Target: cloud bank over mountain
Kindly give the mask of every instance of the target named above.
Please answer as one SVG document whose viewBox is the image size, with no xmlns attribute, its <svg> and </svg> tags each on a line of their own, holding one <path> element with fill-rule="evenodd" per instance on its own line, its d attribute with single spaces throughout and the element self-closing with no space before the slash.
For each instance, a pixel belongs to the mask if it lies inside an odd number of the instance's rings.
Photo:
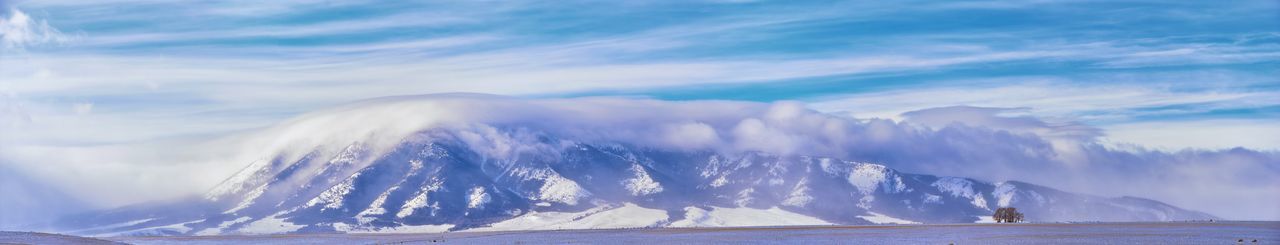
<svg viewBox="0 0 1280 245">
<path fill-rule="evenodd" d="M 1047 122 L 1030 116 L 1009 116 L 1018 109 L 963 107 L 937 108 L 906 113 L 902 121 L 882 119 L 857 119 L 813 111 L 796 102 L 763 103 L 728 101 L 671 101 L 613 98 L 529 99 L 477 94 L 444 94 L 380 98 L 309 113 L 271 127 L 205 142 L 167 145 L 163 154 L 137 154 L 130 151 L 156 151 L 155 145 L 116 149 L 116 155 L 135 161 L 175 161 L 168 164 L 186 164 L 212 170 L 204 173 L 185 173 L 145 168 L 146 164 L 129 169 L 158 181 L 194 175 L 225 176 L 249 163 L 274 160 L 292 162 L 319 148 L 323 154 L 334 154 L 353 142 L 368 144 L 373 154 L 391 149 L 409 135 L 429 129 L 444 129 L 457 132 L 470 149 L 494 158 L 508 159 L 519 154 L 552 152 L 562 146 L 539 136 L 546 135 L 597 145 L 619 144 L 643 148 L 688 152 L 709 151 L 731 154 L 746 152 L 830 157 L 881 164 L 907 172 L 973 177 L 990 181 L 1019 180 L 1084 193 L 1115 196 L 1130 195 L 1151 198 L 1229 218 L 1242 219 L 1280 219 L 1280 211 L 1274 206 L 1280 199 L 1272 194 L 1280 192 L 1280 153 L 1247 149 L 1160 151 L 1135 146 L 1113 147 L 1097 142 L 1102 131 L 1074 122 Z M 18 157 L 17 162 L 49 161 L 88 166 L 88 161 L 50 157 L 55 155 L 78 156 L 90 153 L 35 151 L 17 151 L 4 154 Z M 94 189 L 89 183 L 62 175 L 59 182 L 86 184 L 77 188 Z M 190 193 L 198 193 L 221 179 L 208 179 L 204 185 L 193 185 Z M 273 156 L 286 156 L 282 159 L 262 159 Z M 516 129 L 513 134 L 500 129 Z M 93 162 L 113 162 L 104 158 Z"/>
</svg>

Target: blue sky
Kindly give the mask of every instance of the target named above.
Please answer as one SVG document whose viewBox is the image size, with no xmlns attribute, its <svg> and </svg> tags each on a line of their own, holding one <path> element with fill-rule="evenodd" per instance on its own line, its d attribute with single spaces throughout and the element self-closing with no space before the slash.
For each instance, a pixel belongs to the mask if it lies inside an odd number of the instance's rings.
<svg viewBox="0 0 1280 245">
<path fill-rule="evenodd" d="M 331 1 L 309 0 L 253 1 L 64 0 L 0 1 L 0 148 L 0 152 L 37 152 L 29 149 L 110 145 L 217 136 L 271 125 L 305 112 L 376 97 L 432 93 L 473 92 L 536 98 L 615 96 L 684 100 L 802 101 L 809 109 L 858 118 L 902 119 L 901 112 L 960 105 L 1014 109 L 1000 111 L 1057 123 L 1078 123 L 1103 129 L 1102 142 L 1117 148 L 1166 150 L 1246 148 L 1273 152 L 1280 149 L 1280 1 L 878 1 L 856 2 L 802 1 L 520 1 L 505 2 Z"/>
<path fill-rule="evenodd" d="M 1031 108 L 1034 115 L 1080 121 L 1105 128 L 1156 122 L 1176 130 L 1209 120 L 1225 126 L 1263 128 L 1275 134 L 1280 112 L 1280 18 L 1276 1 L 1197 1 L 849 2 L 698 1 L 601 3 L 597 2 L 479 2 L 453 3 L 332 1 L 209 1 L 187 2 L 125 0 L 117 1 L 11 1 L 6 18 L 19 13 L 29 18 L 26 29 L 12 28 L 6 33 L 1 89 L 30 116 L 62 121 L 63 127 L 85 128 L 105 124 L 138 133 L 97 137 L 89 142 L 76 130 L 54 129 L 16 137 L 53 144 L 133 141 L 259 127 L 316 108 L 379 96 L 452 92 L 479 92 L 531 97 L 630 96 L 678 100 L 717 99 L 762 101 L 797 100 L 811 103 L 814 109 L 863 117 L 893 117 L 904 111 L 951 105 Z M 1249 146 L 1276 149 L 1280 142 L 1265 139 L 1222 141 L 1152 139 L 1152 133 L 1110 132 L 1122 141 L 1152 144 L 1168 148 Z M 147 127 L 132 123 L 138 117 L 147 117 Z M 146 130 L 157 126 L 180 128 L 168 131 Z"/>
</svg>

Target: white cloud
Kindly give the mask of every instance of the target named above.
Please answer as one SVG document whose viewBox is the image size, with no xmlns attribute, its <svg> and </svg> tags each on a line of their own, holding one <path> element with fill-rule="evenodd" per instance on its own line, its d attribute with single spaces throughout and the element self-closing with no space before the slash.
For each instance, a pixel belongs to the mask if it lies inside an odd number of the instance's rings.
<svg viewBox="0 0 1280 245">
<path fill-rule="evenodd" d="M 229 130 L 228 119 L 201 113 L 238 114 L 237 127 L 263 126 L 290 114 L 359 99 L 391 95 L 449 92 L 473 92 L 515 95 L 539 95 L 600 90 L 623 91 L 640 89 L 717 84 L 739 84 L 840 75 L 924 72 L 984 64 L 1031 60 L 1079 60 L 1120 62 L 1131 66 L 1161 63 L 1125 61 L 1140 57 L 1161 57 L 1166 61 L 1186 60 L 1172 55 L 1265 56 L 1272 46 L 1206 47 L 1156 40 L 1116 40 L 1108 42 L 1048 43 L 1007 48 L 966 40 L 1019 37 L 1026 32 L 904 34 L 884 37 L 887 43 L 902 44 L 864 52 L 839 52 L 809 55 L 758 55 L 678 59 L 643 59 L 649 54 L 682 49 L 694 50 L 717 45 L 712 36 L 753 33 L 837 18 L 852 21 L 884 15 L 898 8 L 876 4 L 860 4 L 855 14 L 835 8 L 820 10 L 771 9 L 764 12 L 730 13 L 689 22 L 553 42 L 529 42 L 509 29 L 487 27 L 439 36 L 379 39 L 375 41 L 336 44 L 204 46 L 208 43 L 181 44 L 188 41 L 233 38 L 306 38 L 409 27 L 442 27 L 489 22 L 507 12 L 539 8 L 504 5 L 484 10 L 454 6 L 431 8 L 430 13 L 393 14 L 354 20 L 325 20 L 296 24 L 226 26 L 217 24 L 206 28 L 143 28 L 91 33 L 77 40 L 75 49 L 29 57 L 0 57 L 0 85 L 20 96 L 39 96 L 39 100 L 24 101 L 32 107 L 65 107 L 69 101 L 98 97 L 128 98 L 135 101 L 127 111 L 104 111 L 112 101 L 99 101 L 95 116 L 119 119 L 100 121 L 81 134 L 61 133 L 77 129 L 47 128 L 65 115 L 31 115 L 44 123 L 16 138 L 56 141 L 127 141 Z M 964 88 L 920 94 L 907 91 L 877 93 L 842 102 L 819 102 L 815 107 L 824 110 L 850 110 L 858 116 L 896 117 L 897 113 L 924 108 L 952 105 L 1036 108 L 1036 115 L 1062 116 L 1079 112 L 1071 110 L 1109 107 L 1122 100 L 1154 95 L 1169 101 L 1139 101 L 1139 105 L 1190 101 L 1257 100 L 1273 94 L 1264 93 L 1197 94 L 1166 93 L 1139 85 L 1115 89 L 1121 92 L 1144 88 L 1140 93 L 1107 94 L 1111 89 L 1104 87 L 1058 91 L 1059 87 L 1030 85 L 1019 88 L 991 88 L 984 94 L 970 93 Z M 235 1 L 209 3 L 214 7 L 174 9 L 184 13 L 214 19 L 270 16 L 301 7 L 343 8 L 352 2 L 332 3 L 303 0 L 266 3 Z M 119 5 L 164 6 L 165 1 L 121 0 L 113 1 L 26 1 L 24 7 L 94 9 Z M 148 21 L 137 16 L 89 10 L 93 15 L 61 20 L 57 23 Z M 108 52 L 113 45 L 144 46 L 154 43 L 178 44 L 137 53 Z M 49 68 L 57 69 L 55 76 L 41 76 Z M 838 104 L 857 104 L 860 108 L 843 108 Z M 1075 117 L 1109 117 L 1105 115 L 1071 115 Z M 190 99 L 177 104 L 164 99 Z M 1035 100 L 1030 104 L 1018 104 L 1019 99 Z M 968 8 L 981 6 L 952 6 L 943 8 Z M 479 50 L 465 48 L 491 44 Z M 1250 59 L 1226 59 L 1228 63 Z"/>
<path fill-rule="evenodd" d="M 47 44 L 57 44 L 65 42 L 69 39 L 56 29 L 50 26 L 46 21 L 34 19 L 25 13 L 15 8 L 4 8 L 8 6 L 0 5 L 0 48 L 12 50 L 22 50 L 30 46 L 35 46 Z"/>
<path fill-rule="evenodd" d="M 1108 141 L 1114 144 L 1135 144 L 1145 147 L 1172 151 L 1187 148 L 1214 149 L 1226 149 L 1236 147 L 1243 147 L 1253 149 L 1259 149 L 1280 150 L 1280 120 L 1274 119 L 1214 119 L 1212 120 L 1177 121 L 1136 122 L 1105 126 Z"/>
<path fill-rule="evenodd" d="M 54 77 L 55 75 L 51 70 L 47 69 L 39 69 L 34 73 L 32 74 L 32 78 L 37 81 L 41 80 L 45 80 Z"/>
<path fill-rule="evenodd" d="M 85 38 L 78 45 L 91 47 L 96 46 L 131 45 L 143 43 L 154 43 L 258 38 L 282 38 L 348 34 L 372 30 L 412 27 L 419 28 L 460 24 L 470 21 L 461 17 L 417 14 L 402 15 L 381 17 L 369 20 L 356 20 L 327 22 L 305 25 L 258 26 L 230 29 L 176 32 L 167 31 L 97 35 Z"/>
<path fill-rule="evenodd" d="M 1180 74 L 1188 77 L 1173 81 L 1150 81 L 1134 82 L 1122 77 L 1106 77 L 1087 79 L 1082 81 L 1048 77 L 1022 77 L 995 79 L 980 81 L 952 81 L 953 86 L 893 90 L 816 99 L 811 106 L 822 111 L 846 113 L 856 117 L 899 118 L 898 113 L 927 108 L 965 105 L 972 106 L 1008 108 L 1028 108 L 1031 114 L 1046 117 L 1063 117 L 1089 121 L 1138 116 L 1162 112 L 1136 112 L 1128 110 L 1176 105 L 1197 104 L 1218 104 L 1222 106 L 1239 106 L 1248 107 L 1280 104 L 1280 92 L 1251 90 L 1228 87 L 1223 88 L 1210 85 L 1186 85 L 1194 81 L 1229 79 L 1233 86 L 1246 86 L 1256 81 L 1251 78 L 1198 76 L 1194 74 Z"/>
<path fill-rule="evenodd" d="M 31 118 L 21 100 L 17 100 L 12 94 L 4 93 L 0 95 L 0 132 L 4 132 L 4 135 L 9 135 L 11 130 L 21 125 L 27 124 L 31 122 Z M 2 146 L 9 136 L 0 136 L 0 146 Z"/>
<path fill-rule="evenodd" d="M 721 83 L 757 82 L 841 74 L 868 73 L 937 67 L 998 60 L 1032 58 L 1039 54 L 993 54 L 968 57 L 939 58 L 899 56 L 881 57 L 835 57 L 806 59 L 720 60 L 616 63 L 600 61 L 600 53 L 617 52 L 617 46 L 646 46 L 648 41 L 633 43 L 602 42 L 506 49 L 457 55 L 410 59 L 399 56 L 401 48 L 417 49 L 439 45 L 450 46 L 492 40 L 484 37 L 345 47 L 354 50 L 382 50 L 386 52 L 355 58 L 342 56 L 302 59 L 286 59 L 89 55 L 45 55 L 29 57 L 0 57 L 2 84 L 17 95 L 42 95 L 74 100 L 98 97 L 129 98 L 147 103 L 132 103 L 128 111 L 95 111 L 95 116 L 117 120 L 100 120 L 90 125 L 54 128 L 53 125 L 69 126 L 70 122 L 54 122 L 65 115 L 34 113 L 32 117 L 45 122 L 14 137 L 47 141 L 127 141 L 224 131 L 231 125 L 260 126 L 280 120 L 280 116 L 353 100 L 390 95 L 442 92 L 474 92 L 516 95 L 546 94 L 605 89 L 629 89 Z M 224 115 L 276 110 L 274 117 L 242 116 L 229 125 Z M 34 107 L 60 107 L 64 101 L 26 101 Z M 31 76 L 50 67 L 58 69 L 54 76 Z M 203 119 L 201 112 L 224 112 Z M 99 102 L 96 106 L 107 108 L 112 106 Z M 182 103 L 166 101 L 180 99 Z"/>
<path fill-rule="evenodd" d="M 679 123 L 666 125 L 659 135 L 665 136 L 660 139 L 662 144 L 688 149 L 709 149 L 714 147 L 723 140 L 715 129 L 709 125 L 704 123 L 693 122 L 691 123 Z"/>
<path fill-rule="evenodd" d="M 959 86 L 898 90 L 851 95 L 816 100 L 809 106 L 821 111 L 849 115 L 853 117 L 903 119 L 902 112 L 928 108 L 971 106 L 999 108 L 1021 108 L 1016 110 L 998 109 L 990 112 L 1043 118 L 1060 123 L 1086 122 L 1106 129 L 1106 140 L 1112 144 L 1135 144 L 1169 150 L 1189 148 L 1221 149 L 1242 146 L 1258 149 L 1280 150 L 1280 142 L 1266 137 L 1255 137 L 1261 132 L 1275 132 L 1275 120 L 1262 115 L 1255 119 L 1178 121 L 1174 120 L 1145 120 L 1141 118 L 1200 114 L 1223 108 L 1248 108 L 1280 105 L 1280 92 L 1239 88 L 1255 81 L 1267 81 L 1253 77 L 1240 77 L 1227 74 L 1170 74 L 1183 80 L 1134 82 L 1122 77 L 1102 77 L 1084 81 L 1034 77 L 1006 79 L 1024 81 L 1014 82 L 998 80 L 981 83 L 958 82 Z M 985 114 L 975 118 L 962 114 L 943 114 L 933 113 L 933 117 L 916 119 L 934 126 L 942 126 L 954 120 L 975 125 L 1003 127 L 1009 129 L 1010 118 L 1004 118 L 997 122 L 984 122 L 979 120 L 992 119 Z M 1232 85 L 1198 84 L 1188 85 L 1184 81 L 1231 81 Z M 1147 78 L 1161 79 L 1162 75 L 1152 75 Z"/>
</svg>

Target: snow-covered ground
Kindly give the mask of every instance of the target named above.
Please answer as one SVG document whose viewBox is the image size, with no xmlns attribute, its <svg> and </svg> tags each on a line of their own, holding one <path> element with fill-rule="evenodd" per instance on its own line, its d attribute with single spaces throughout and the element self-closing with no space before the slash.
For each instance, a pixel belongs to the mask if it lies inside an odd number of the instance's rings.
<svg viewBox="0 0 1280 245">
<path fill-rule="evenodd" d="M 303 226 L 291 223 L 275 216 L 271 216 L 254 221 L 240 228 L 237 232 L 251 234 L 272 234 L 285 233 L 295 231 L 303 227 Z"/>
<path fill-rule="evenodd" d="M 989 223 L 996 223 L 994 217 L 990 216 L 977 216 L 978 220 L 974 222 L 976 223 L 980 223 L 984 224 Z"/>
<path fill-rule="evenodd" d="M 435 234 L 324 234 L 302 235 L 181 237 L 115 237 L 107 239 L 134 244 L 352 244 L 427 243 L 434 241 L 463 244 L 548 244 L 587 243 L 620 244 L 652 244 L 658 241 L 664 244 L 937 244 L 1235 244 L 1242 238 L 1245 244 L 1272 244 L 1280 239 L 1280 222 L 1223 222 L 1211 223 L 1167 222 L 1161 223 L 1026 224 L 1005 224 L 1001 225 L 979 224 L 960 225 L 862 226 L 817 226 L 780 228 L 770 227 L 721 229 L 672 228 L 605 230 L 527 231 L 505 232 L 462 232 Z M 5 241 L 4 233 L 0 233 L 0 243 Z"/>
<path fill-rule="evenodd" d="M 668 219 L 667 211 L 645 208 L 630 203 L 626 203 L 619 206 L 603 206 L 576 213 L 554 212 L 533 212 L 511 219 L 493 224 L 488 227 L 471 229 L 466 231 L 494 231 L 584 229 L 634 228 L 651 227 L 658 225 Z"/>
<path fill-rule="evenodd" d="M 687 207 L 685 218 L 671 223 L 670 227 L 736 227 L 759 226 L 783 226 L 806 225 L 828 225 L 832 223 L 815 218 L 780 209 L 776 207 L 768 209 L 757 209 L 741 207 L 735 208 L 712 207 L 711 210 L 695 207 Z"/>
<path fill-rule="evenodd" d="M 73 244 L 120 244 L 117 242 L 93 238 L 54 234 L 31 232 L 18 232 L 0 231 L 0 244 L 45 244 L 50 245 Z"/>
</svg>

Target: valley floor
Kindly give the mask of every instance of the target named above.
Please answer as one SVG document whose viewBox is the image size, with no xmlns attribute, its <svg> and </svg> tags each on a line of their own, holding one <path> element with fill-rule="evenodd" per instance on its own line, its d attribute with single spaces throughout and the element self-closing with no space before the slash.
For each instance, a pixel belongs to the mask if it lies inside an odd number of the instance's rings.
<svg viewBox="0 0 1280 245">
<path fill-rule="evenodd" d="M 326 234 L 238 236 L 128 237 L 110 237 L 105 239 L 134 244 L 220 244 L 224 243 L 247 244 L 384 244 L 388 243 L 421 244 L 441 243 L 448 244 L 625 244 L 652 243 L 670 244 L 709 243 L 736 244 L 752 243 L 883 244 L 1086 244 L 1234 244 L 1242 238 L 1245 244 L 1275 244 L 1280 242 L 1280 222 L 1167 222 L 1163 223 L 1096 223 L 1074 224 L 981 224 L 923 225 L 843 226 L 754 227 L 734 228 L 666 228 L 587 230 L 475 232 L 440 233 L 436 234 Z"/>
<path fill-rule="evenodd" d="M 22 232 L 0 231 L 0 244 L 34 244 L 49 245 L 72 244 L 103 244 L 107 245 L 120 243 L 116 242 L 93 238 L 66 235 L 32 232 Z"/>
</svg>

